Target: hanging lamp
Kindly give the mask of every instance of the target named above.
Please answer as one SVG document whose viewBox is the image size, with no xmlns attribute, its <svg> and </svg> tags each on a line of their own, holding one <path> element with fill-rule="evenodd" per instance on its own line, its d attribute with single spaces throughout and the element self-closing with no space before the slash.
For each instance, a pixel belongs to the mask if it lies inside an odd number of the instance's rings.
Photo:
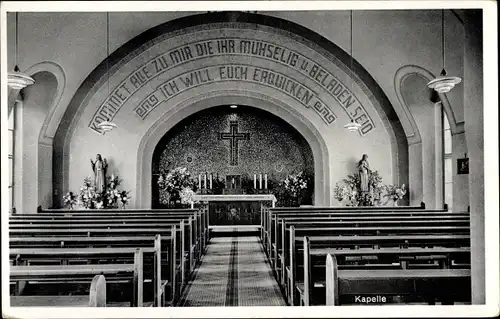
<svg viewBox="0 0 500 319">
<path fill-rule="evenodd" d="M 442 58 L 443 68 L 441 72 L 440 76 L 435 79 L 428 82 L 427 86 L 432 89 L 439 93 L 448 93 L 452 89 L 453 89 L 457 83 L 458 85 L 461 81 L 461 77 L 447 76 L 447 73 L 445 69 L 445 46 L 444 17 L 444 9 L 442 9 L 441 22 L 442 22 L 441 26 L 442 36 L 441 35 L 442 43 Z"/>
<path fill-rule="evenodd" d="M 35 83 L 34 79 L 28 75 L 24 73 L 20 72 L 20 70 L 17 64 L 18 50 L 18 12 L 16 12 L 15 17 L 15 22 L 16 26 L 15 30 L 15 64 L 13 72 L 8 72 L 7 77 L 7 83 L 9 87 L 16 90 L 20 90 L 26 87 Z"/>
<path fill-rule="evenodd" d="M 352 14 L 353 16 L 353 12 L 351 9 L 350 14 L 350 28 L 351 32 L 350 37 L 350 42 L 351 47 L 350 66 L 351 72 L 353 69 L 353 21 Z M 350 132 L 354 132 L 358 131 L 361 127 L 361 124 L 357 123 L 352 118 L 350 122 L 344 125 L 344 129 L 345 128 Z M 353 88 L 352 81 L 352 77 L 351 80 L 351 93 Z"/>
<path fill-rule="evenodd" d="M 107 12 L 106 18 L 106 41 L 107 39 L 106 50 L 107 54 L 106 59 L 106 67 L 107 81 L 107 85 L 108 97 L 110 93 L 109 74 L 109 22 L 109 12 Z M 113 123 L 109 118 L 104 121 L 101 122 L 96 126 L 101 129 L 103 133 L 103 135 L 107 132 L 112 130 L 118 126 L 114 123 Z"/>
</svg>

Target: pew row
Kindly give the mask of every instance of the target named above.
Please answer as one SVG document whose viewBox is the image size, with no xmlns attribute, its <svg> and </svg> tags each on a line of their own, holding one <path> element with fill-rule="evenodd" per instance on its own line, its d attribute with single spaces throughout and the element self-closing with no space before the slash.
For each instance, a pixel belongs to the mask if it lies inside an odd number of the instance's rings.
<svg viewBox="0 0 500 319">
<path fill-rule="evenodd" d="M 35 228 L 38 226 L 49 225 L 53 228 L 66 228 L 67 224 L 71 224 L 71 228 L 91 228 L 94 226 L 100 227 L 106 225 L 110 227 L 117 227 L 117 225 L 129 225 L 129 228 L 142 227 L 141 224 L 148 224 L 149 227 L 175 222 L 183 219 L 188 233 L 192 231 L 192 235 L 199 257 L 205 250 L 209 240 L 209 236 L 208 227 L 202 214 L 195 211 L 191 212 L 174 212 L 171 214 L 163 211 L 157 218 L 133 215 L 126 213 L 121 215 L 114 213 L 108 213 L 104 211 L 97 215 L 73 214 L 67 215 L 61 214 L 39 216 L 46 213 L 34 214 L 17 214 L 10 217 L 9 224 L 11 229 L 22 228 Z"/>
<path fill-rule="evenodd" d="M 405 209 L 393 210 L 392 208 L 380 207 L 376 207 L 367 209 L 353 208 L 349 209 L 339 208 L 319 208 L 317 209 L 308 207 L 308 208 L 270 208 L 263 209 L 262 217 L 261 240 L 264 246 L 264 249 L 269 256 L 272 252 L 271 245 L 275 235 L 279 222 L 278 218 L 317 219 L 325 219 L 342 221 L 355 220 L 403 220 L 407 219 L 418 220 L 461 219 L 470 217 L 468 213 L 452 213 L 442 210 L 415 210 Z"/>
<path fill-rule="evenodd" d="M 159 306 L 171 303 L 175 298 L 175 293 L 178 288 L 176 284 L 176 271 L 169 259 L 173 257 L 172 246 L 162 255 L 162 239 L 158 234 L 154 239 L 154 243 L 150 239 L 144 242 L 138 243 L 133 247 L 96 247 L 50 248 L 46 247 L 40 248 L 10 248 L 9 253 L 13 266 L 26 265 L 59 265 L 100 264 L 104 261 L 111 264 L 118 263 L 132 263 L 136 247 L 143 246 L 143 262 L 142 269 L 145 282 L 149 281 L 152 285 L 153 291 L 153 298 L 155 305 Z M 170 244 L 171 241 L 169 237 L 166 244 Z M 166 275 L 161 277 L 163 271 Z"/>
<path fill-rule="evenodd" d="M 11 259 L 13 265 L 26 264 L 56 263 L 63 264 L 77 264 L 117 259 L 123 261 L 132 250 L 141 246 L 147 254 L 145 270 L 154 284 L 154 299 L 156 304 L 170 305 L 174 303 L 185 284 L 187 273 L 185 273 L 186 261 L 177 253 L 176 236 L 157 236 L 110 237 L 13 237 L 9 238 Z M 160 296 L 164 300 L 160 303 Z"/>
<path fill-rule="evenodd" d="M 274 240 L 271 245 L 270 261 L 272 266 L 278 274 L 283 269 L 283 265 L 287 264 L 287 260 L 283 256 L 283 252 L 287 252 L 295 242 L 295 238 L 305 236 L 356 236 L 360 237 L 371 236 L 388 236 L 441 234 L 442 235 L 469 235 L 470 228 L 468 221 L 463 221 L 458 224 L 454 221 L 442 221 L 439 223 L 434 223 L 430 226 L 399 225 L 385 226 L 388 224 L 374 222 L 375 226 L 360 226 L 354 222 L 338 223 L 334 221 L 329 223 L 325 221 L 321 224 L 297 222 L 289 222 L 286 220 L 281 220 L 280 226 L 275 233 Z"/>
<path fill-rule="evenodd" d="M 122 219 L 127 218 L 157 218 L 161 216 L 188 215 L 196 215 L 196 220 L 198 224 L 198 228 L 203 230 L 203 236 L 204 246 L 208 245 L 209 237 L 208 229 L 209 221 L 208 209 L 204 208 L 200 208 L 198 209 L 81 209 L 77 210 L 59 209 L 42 209 L 35 213 L 24 214 L 19 213 L 15 214 L 11 214 L 11 218 L 22 218 L 25 216 L 40 218 L 53 219 L 60 217 L 69 217 L 90 218 L 107 216 L 109 218 L 118 218 Z"/>
<path fill-rule="evenodd" d="M 10 237 L 52 237 L 71 236 L 75 238 L 89 237 L 115 237 L 115 236 L 127 238 L 127 235 L 134 239 L 136 234 L 148 235 L 152 237 L 157 234 L 167 237 L 174 233 L 177 238 L 176 249 L 179 253 L 178 255 L 182 269 L 182 279 L 186 274 L 186 269 L 193 271 L 196 263 L 200 260 L 204 248 L 201 248 L 202 241 L 197 240 L 196 229 L 193 229 L 189 223 L 184 224 L 183 220 L 175 222 L 152 224 L 137 224 L 136 226 L 125 224 L 86 224 L 76 225 L 71 223 L 67 224 L 59 225 L 59 227 L 53 227 L 49 224 L 40 225 L 36 224 L 23 227 L 11 227 L 10 232 Z M 40 244 L 51 242 L 50 240 L 40 241 Z M 61 240 L 67 245 L 74 240 L 67 241 Z M 110 239 L 109 244 L 116 241 Z M 131 240 L 124 239 L 127 243 Z M 89 228 L 85 226 L 94 227 Z"/>
<path fill-rule="evenodd" d="M 163 254 L 164 259 L 158 258 L 162 267 L 168 266 L 163 273 L 168 275 L 163 282 L 171 285 L 170 300 L 168 304 L 173 305 L 175 300 L 179 295 L 187 279 L 194 269 L 195 263 L 199 261 L 208 240 L 208 232 L 205 228 L 206 211 L 184 210 L 165 210 L 154 212 L 146 210 L 129 212 L 122 210 L 97 210 L 73 211 L 62 210 L 33 214 L 15 214 L 10 216 L 11 248 L 31 248 L 64 247 L 66 259 L 58 257 L 63 264 L 87 262 L 92 263 L 98 260 L 115 261 L 107 258 L 113 257 L 113 248 L 120 247 L 119 253 L 125 253 L 125 247 L 140 247 L 146 245 L 142 241 L 151 242 L 152 235 L 162 235 L 162 240 L 170 241 L 163 246 L 169 247 L 169 251 Z M 54 262 L 56 256 L 60 251 L 51 251 L 54 255 L 49 257 L 47 252 L 36 252 L 31 250 L 28 263 L 33 264 L 44 262 Z M 14 263 L 22 263 L 28 251 L 17 251 Z M 84 247 L 79 257 L 70 255 L 69 247 Z M 158 300 L 158 296 L 165 295 L 165 286 L 155 290 L 155 304 L 161 304 Z M 154 263 L 150 263 L 149 268 L 153 269 Z M 176 259 L 176 251 L 180 252 Z M 97 256 L 89 257 L 92 253 Z M 156 290 L 162 293 L 157 295 Z M 179 245 L 176 249 L 176 241 Z M 72 250 L 76 254 L 78 250 Z"/>
<path fill-rule="evenodd" d="M 327 255 L 334 256 L 339 270 L 346 269 L 366 271 L 373 270 L 378 271 L 383 270 L 387 272 L 405 270 L 422 269 L 432 271 L 439 269 L 470 269 L 470 247 L 457 247 L 407 248 L 403 249 L 397 248 L 338 249 L 334 248 L 323 248 L 311 249 L 309 237 L 303 237 L 303 250 L 297 250 L 296 262 L 291 271 L 296 275 L 289 276 L 292 282 L 290 284 L 299 295 L 300 305 L 310 305 L 315 287 L 324 288 L 325 261 Z M 464 287 L 456 287 L 461 289 Z"/>
<path fill-rule="evenodd" d="M 132 288 L 132 293 L 130 305 L 134 307 L 143 307 L 143 252 L 142 248 L 135 249 L 133 263 L 114 264 L 74 265 L 52 265 L 20 266 L 11 266 L 10 271 L 10 280 L 14 285 L 14 296 L 22 296 L 29 283 L 38 284 L 57 284 L 59 288 L 61 284 L 80 284 L 88 282 L 96 275 L 104 275 L 106 278 L 106 285 L 117 284 L 125 285 Z"/>
<path fill-rule="evenodd" d="M 337 306 L 347 302 L 358 304 L 367 304 L 374 303 L 383 304 L 387 301 L 389 296 L 409 296 L 419 301 L 423 301 L 434 305 L 437 299 L 443 304 L 452 304 L 459 301 L 470 302 L 471 273 L 470 269 L 437 269 L 429 270 L 415 269 L 411 270 L 407 269 L 393 270 L 340 270 L 335 257 L 328 253 L 326 258 L 325 301 L 327 306 Z M 310 288 L 303 287 L 302 291 Z"/>
<path fill-rule="evenodd" d="M 33 296 L 10 296 L 10 306 L 13 307 L 106 307 L 106 281 L 104 275 L 95 275 L 91 282 L 88 295 L 70 295 L 66 296 L 54 295 L 45 296 L 41 295 Z"/>
</svg>

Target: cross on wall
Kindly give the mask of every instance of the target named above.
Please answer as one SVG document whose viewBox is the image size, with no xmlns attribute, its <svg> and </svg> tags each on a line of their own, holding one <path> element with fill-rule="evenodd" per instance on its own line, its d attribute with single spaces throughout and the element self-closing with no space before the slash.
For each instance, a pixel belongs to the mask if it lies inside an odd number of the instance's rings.
<svg viewBox="0 0 500 319">
<path fill-rule="evenodd" d="M 239 141 L 249 140 L 250 134 L 246 133 L 238 132 L 238 121 L 230 121 L 230 132 L 219 132 L 219 138 L 223 140 L 230 140 L 230 166 L 238 166 L 238 153 Z"/>
</svg>

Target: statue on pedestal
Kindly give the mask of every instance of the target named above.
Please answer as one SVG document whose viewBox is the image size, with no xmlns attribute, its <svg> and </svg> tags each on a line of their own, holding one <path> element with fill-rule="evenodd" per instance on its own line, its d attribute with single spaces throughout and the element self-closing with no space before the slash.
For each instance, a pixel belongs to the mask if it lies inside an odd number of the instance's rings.
<svg viewBox="0 0 500 319">
<path fill-rule="evenodd" d="M 361 192 L 369 192 L 369 177 L 370 171 L 369 164 L 367 160 L 368 156 L 367 154 L 363 154 L 362 158 L 359 162 L 358 165 L 358 169 L 360 180 L 361 187 Z"/>
<path fill-rule="evenodd" d="M 96 193 L 102 194 L 101 193 L 105 192 L 106 188 L 106 173 L 108 165 L 107 160 L 102 158 L 100 154 L 96 154 L 96 159 L 95 163 L 92 159 L 90 159 L 91 163 L 91 166 L 94 173 L 94 185 Z"/>
</svg>

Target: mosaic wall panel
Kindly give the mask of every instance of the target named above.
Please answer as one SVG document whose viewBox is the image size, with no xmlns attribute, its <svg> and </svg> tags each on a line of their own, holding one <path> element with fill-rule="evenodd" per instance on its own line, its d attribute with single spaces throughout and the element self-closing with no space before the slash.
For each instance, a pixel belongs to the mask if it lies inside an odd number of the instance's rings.
<svg viewBox="0 0 500 319">
<path fill-rule="evenodd" d="M 228 106 L 219 106 L 195 114 L 181 122 L 168 132 L 164 136 L 156 148 L 153 160 L 153 174 L 162 173 L 179 166 L 187 167 L 190 172 L 196 177 L 200 174 L 211 174 L 223 178 L 227 175 L 241 175 L 243 179 L 247 178 L 253 181 L 253 174 L 267 174 L 270 184 L 284 179 L 288 174 L 297 173 L 303 171 L 312 176 L 314 169 L 313 155 L 309 145 L 301 135 L 291 126 L 281 119 L 265 111 L 252 107 L 240 106 L 236 109 L 232 109 Z M 234 134 L 238 139 L 231 149 L 231 138 Z"/>
</svg>

